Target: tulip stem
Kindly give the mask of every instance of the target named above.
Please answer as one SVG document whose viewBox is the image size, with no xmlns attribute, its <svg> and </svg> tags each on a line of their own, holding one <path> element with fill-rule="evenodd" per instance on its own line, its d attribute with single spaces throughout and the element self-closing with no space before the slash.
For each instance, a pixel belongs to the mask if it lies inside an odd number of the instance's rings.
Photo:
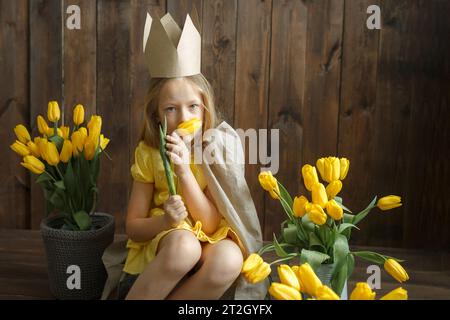
<svg viewBox="0 0 450 320">
<path fill-rule="evenodd" d="M 56 180 L 48 171 L 44 170 L 44 171 L 53 181 L 54 182 L 58 182 Z"/>
<path fill-rule="evenodd" d="M 57 172 L 59 175 L 62 181 L 63 179 L 64 181 L 64 177 L 61 172 L 57 164 L 55 167 Z"/>
<path fill-rule="evenodd" d="M 286 257 L 285 257 L 281 259 L 276 260 L 270 263 L 269 265 L 272 265 L 277 263 L 291 260 L 297 256 L 298 254 L 294 253 L 296 254 L 291 254 Z"/>
</svg>

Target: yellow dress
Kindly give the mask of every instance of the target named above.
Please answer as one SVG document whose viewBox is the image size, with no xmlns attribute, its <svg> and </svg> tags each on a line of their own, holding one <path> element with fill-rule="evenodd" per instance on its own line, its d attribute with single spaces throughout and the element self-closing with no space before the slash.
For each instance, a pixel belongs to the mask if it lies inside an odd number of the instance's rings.
<svg viewBox="0 0 450 320">
<path fill-rule="evenodd" d="M 190 216 L 177 227 L 161 232 L 148 242 L 141 243 L 135 242 L 129 239 L 127 243 L 128 255 L 123 271 L 132 274 L 140 274 L 144 269 L 154 258 L 156 254 L 159 242 L 165 235 L 174 230 L 182 229 L 191 231 L 202 242 L 208 242 L 212 244 L 227 238 L 231 239 L 237 243 L 244 255 L 246 253 L 243 245 L 235 231 L 233 231 L 225 219 L 222 219 L 217 230 L 212 234 L 208 235 L 202 229 L 202 225 L 200 221 L 193 223 Z M 164 215 L 163 205 L 169 196 L 168 186 L 161 157 L 158 149 L 153 148 L 141 141 L 135 151 L 135 162 L 131 168 L 131 173 L 134 180 L 145 183 L 154 183 L 154 193 L 150 211 L 149 210 L 148 217 Z M 198 165 L 191 163 L 190 167 L 201 189 L 204 190 L 207 185 L 201 169 Z M 177 186 L 177 190 L 184 201 L 183 196 L 179 187 L 176 175 L 174 173 L 175 182 Z"/>
</svg>

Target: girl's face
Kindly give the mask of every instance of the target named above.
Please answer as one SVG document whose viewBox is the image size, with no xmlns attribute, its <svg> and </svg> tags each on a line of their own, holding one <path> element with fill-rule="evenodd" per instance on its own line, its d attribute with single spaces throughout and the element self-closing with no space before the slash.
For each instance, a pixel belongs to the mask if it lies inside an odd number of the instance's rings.
<svg viewBox="0 0 450 320">
<path fill-rule="evenodd" d="M 164 117 L 167 117 L 167 133 L 172 134 L 181 123 L 194 118 L 197 118 L 203 121 L 204 111 L 204 106 L 202 97 L 200 91 L 197 87 L 187 80 L 182 78 L 178 78 L 176 79 L 172 79 L 166 82 L 162 88 L 160 93 L 158 110 L 159 120 L 164 123 Z"/>
</svg>

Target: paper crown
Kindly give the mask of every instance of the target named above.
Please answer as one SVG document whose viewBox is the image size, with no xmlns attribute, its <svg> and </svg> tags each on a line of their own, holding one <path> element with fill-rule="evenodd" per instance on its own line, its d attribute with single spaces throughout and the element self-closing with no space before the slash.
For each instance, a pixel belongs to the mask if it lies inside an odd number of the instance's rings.
<svg viewBox="0 0 450 320">
<path fill-rule="evenodd" d="M 144 31 L 143 48 L 146 62 L 152 78 L 172 78 L 196 75 L 201 73 L 201 37 L 190 16 L 188 14 L 186 20 L 183 31 L 168 12 L 162 19 L 153 19 L 148 12 Z"/>
</svg>

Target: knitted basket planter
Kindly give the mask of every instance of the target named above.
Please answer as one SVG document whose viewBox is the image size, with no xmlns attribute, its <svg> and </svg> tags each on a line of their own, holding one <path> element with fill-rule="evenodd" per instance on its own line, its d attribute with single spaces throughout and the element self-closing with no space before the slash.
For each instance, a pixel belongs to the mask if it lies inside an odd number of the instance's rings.
<svg viewBox="0 0 450 320">
<path fill-rule="evenodd" d="M 114 238 L 115 223 L 113 216 L 101 213 L 97 213 L 92 216 L 92 229 L 88 231 L 70 231 L 60 229 L 64 222 L 62 218 L 58 217 L 47 218 L 42 221 L 40 226 L 47 257 L 49 281 L 50 289 L 55 298 L 64 300 L 68 299 L 87 300 L 100 298 L 107 276 L 105 268 L 102 261 L 102 256 L 106 248 L 113 242 Z"/>
</svg>

